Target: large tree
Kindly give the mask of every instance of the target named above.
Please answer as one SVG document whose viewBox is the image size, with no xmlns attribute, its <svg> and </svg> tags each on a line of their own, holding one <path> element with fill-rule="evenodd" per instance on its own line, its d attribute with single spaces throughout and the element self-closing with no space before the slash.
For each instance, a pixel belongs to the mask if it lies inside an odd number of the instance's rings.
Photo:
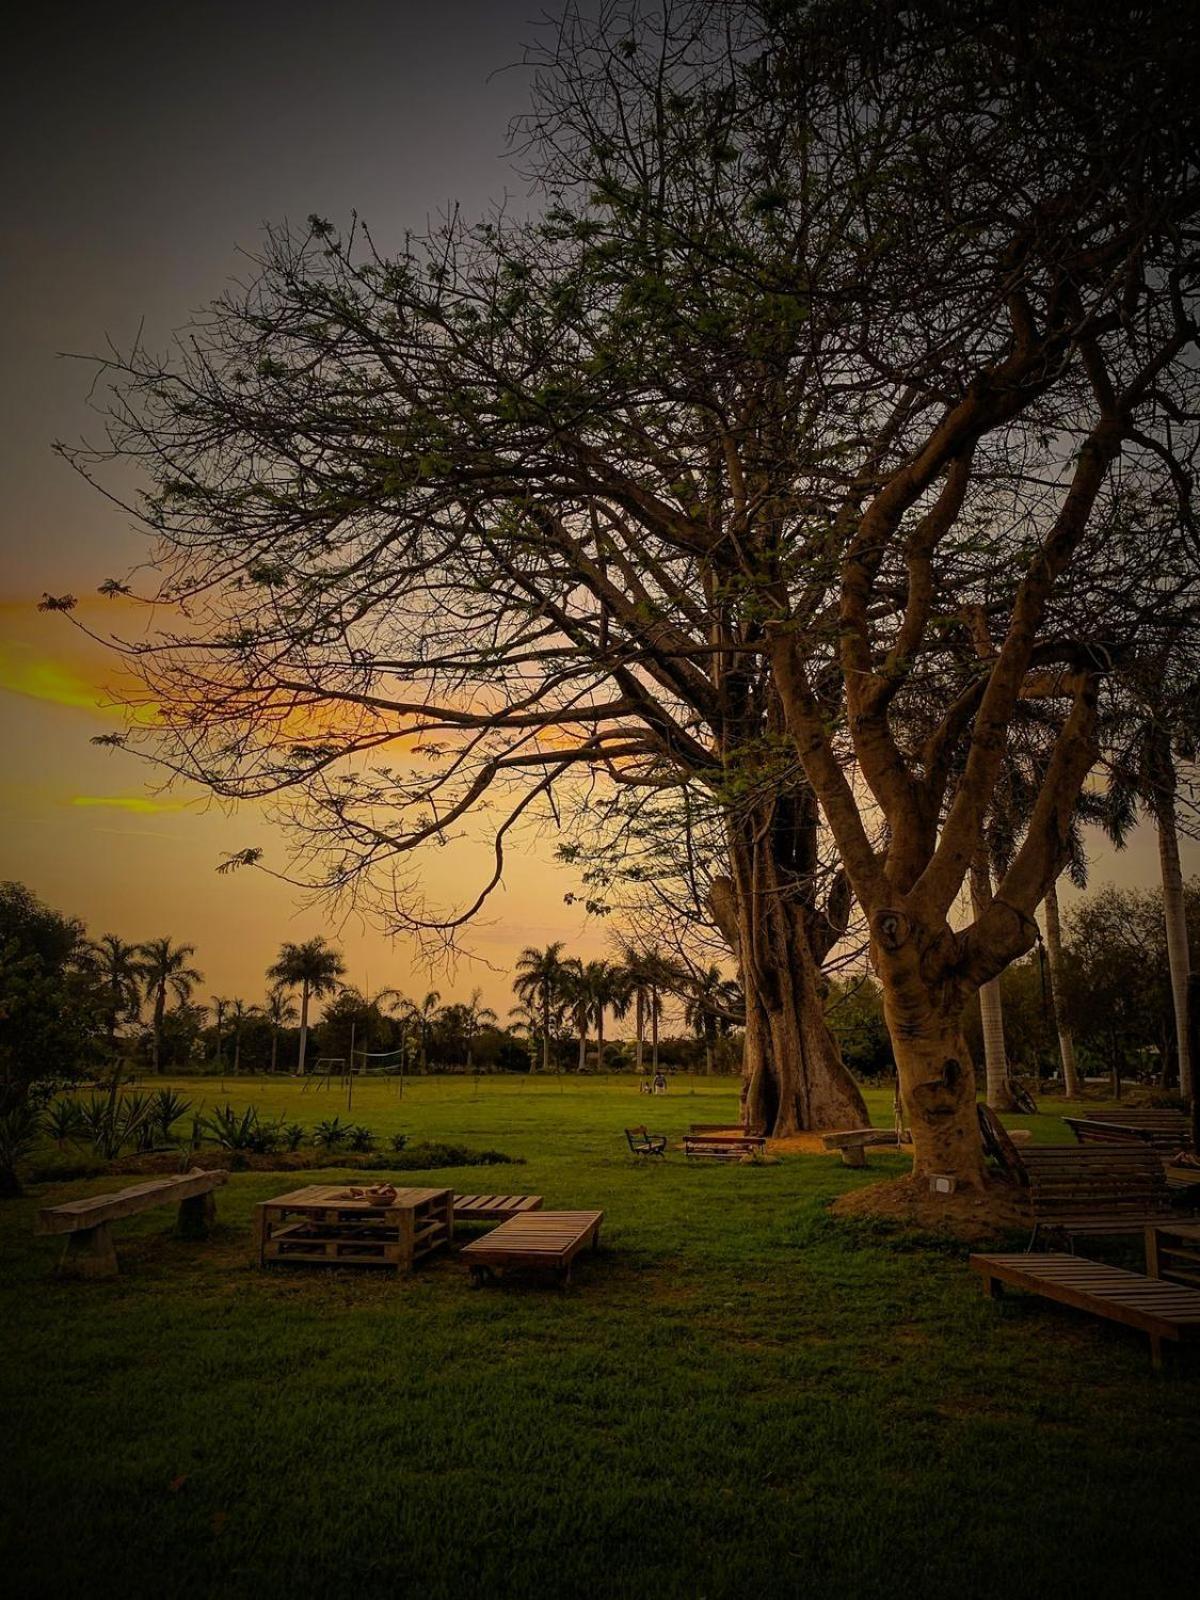
<svg viewBox="0 0 1200 1600">
<path fill-rule="evenodd" d="M 285 942 L 276 961 L 267 971 L 267 976 L 274 987 L 301 989 L 299 1050 L 296 1074 L 303 1077 L 305 1072 L 309 1026 L 309 1004 L 312 997 L 320 998 L 336 993 L 346 969 L 340 952 L 321 936 L 315 936 L 301 943 Z"/>
<path fill-rule="evenodd" d="M 538 217 L 446 226 L 387 258 L 363 229 L 271 233 L 254 283 L 220 301 L 163 360 L 140 347 L 112 364 L 112 448 L 151 476 L 142 513 L 160 537 L 158 594 L 189 613 L 175 637 L 140 649 L 158 756 L 224 794 L 301 797 L 292 819 L 325 858 L 330 889 L 377 883 L 392 922 L 420 930 L 460 923 L 501 879 L 506 842 L 524 818 L 587 799 L 587 776 L 630 788 L 704 786 L 724 820 L 726 869 L 712 911 L 735 951 L 746 996 L 748 1066 L 762 1088 L 752 1115 L 775 1132 L 862 1116 L 823 1019 L 819 964 L 845 928 L 851 888 L 867 917 L 919 1172 L 983 1181 L 962 1007 L 1032 940 L 1033 912 L 1062 864 L 1066 825 L 1095 754 L 1094 721 L 1106 666 L 1155 609 L 1176 608 L 1189 509 L 1164 518 L 1163 499 L 1187 500 L 1196 408 L 1189 391 L 1196 213 L 1195 23 L 1189 7 L 995 4 L 697 3 L 657 10 L 611 6 L 596 25 L 570 14 L 541 60 L 527 158 L 546 200 Z M 1036 695 L 1053 725 L 1052 751 L 1025 840 L 985 907 L 958 933 L 946 920 L 971 865 L 1017 706 Z M 473 815 L 487 820 L 495 865 L 477 898 L 453 914 L 427 907 L 403 870 L 412 849 L 448 839 Z M 841 864 L 822 873 L 826 826 Z"/>
<path fill-rule="evenodd" d="M 173 996 L 180 1007 L 187 1004 L 196 985 L 203 981 L 202 973 L 188 963 L 195 953 L 195 947 L 189 944 L 174 945 L 168 936 L 148 941 L 139 946 L 139 967 L 147 999 L 152 1007 L 151 1025 L 153 1070 L 157 1073 L 163 1071 L 163 1049 L 164 1021 L 168 996 Z"/>
</svg>

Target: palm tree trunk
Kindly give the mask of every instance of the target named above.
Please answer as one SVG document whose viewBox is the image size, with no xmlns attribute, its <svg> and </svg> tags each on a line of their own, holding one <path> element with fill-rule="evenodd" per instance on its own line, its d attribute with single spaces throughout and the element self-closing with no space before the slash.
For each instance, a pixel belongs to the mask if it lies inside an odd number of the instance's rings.
<svg viewBox="0 0 1200 1600">
<path fill-rule="evenodd" d="M 1160 788 L 1155 807 L 1168 955 L 1179 1069 L 1179 1087 L 1181 1096 L 1190 1102 L 1193 1095 L 1193 1065 L 1190 1054 L 1188 1030 L 1188 984 L 1190 961 L 1182 874 L 1180 862 L 1173 787 L 1164 785 Z"/>
<path fill-rule="evenodd" d="M 636 997 L 636 1069 L 639 1074 L 644 1072 L 643 1055 L 645 1023 L 644 1014 L 644 993 L 639 987 Z"/>
<path fill-rule="evenodd" d="M 652 1047 L 652 1070 L 656 1076 L 659 1068 L 659 1001 L 657 989 L 652 988 L 650 1010 L 651 1015 Z"/>
<path fill-rule="evenodd" d="M 271 1044 L 270 1072 L 273 1076 L 277 1069 L 277 1058 L 278 1052 L 279 1032 L 278 1028 L 272 1027 Z"/>
<path fill-rule="evenodd" d="M 240 1028 L 235 1030 L 235 1047 L 233 1069 L 235 1075 L 240 1075 L 240 1058 L 241 1032 Z"/>
<path fill-rule="evenodd" d="M 598 1010 L 597 1019 L 597 1074 L 602 1074 L 604 1070 L 604 1009 L 602 1005 Z"/>
<path fill-rule="evenodd" d="M 161 1046 L 162 1030 L 165 1007 L 165 984 L 156 990 L 154 1018 L 153 1023 L 153 1069 L 156 1074 L 162 1073 L 161 1059 Z"/>
<path fill-rule="evenodd" d="M 994 979 L 982 985 L 979 991 L 979 1002 L 986 1070 L 986 1103 L 995 1110 L 1012 1109 L 1012 1098 L 1009 1086 L 999 979 Z M 992 900 L 990 874 L 985 860 L 977 858 L 970 869 L 970 887 L 973 912 L 977 920 L 984 914 Z"/>
<path fill-rule="evenodd" d="M 543 1072 L 548 1074 L 550 1070 L 550 1030 L 549 997 L 546 993 L 543 1003 Z"/>
<path fill-rule="evenodd" d="M 308 1026 L 309 984 L 306 978 L 302 985 L 302 995 L 299 1050 L 297 1076 L 302 1078 L 305 1073 Z"/>
<path fill-rule="evenodd" d="M 579 1038 L 578 1071 L 582 1074 L 586 1069 L 587 1033 L 586 1025 L 580 1029 Z"/>
<path fill-rule="evenodd" d="M 1056 884 L 1051 884 L 1044 901 L 1047 955 L 1052 1003 L 1058 1038 L 1065 1094 L 1070 1098 L 1079 1098 L 1080 1088 L 1073 1038 L 1066 1019 L 1064 996 L 1064 972 L 1060 912 Z"/>
</svg>

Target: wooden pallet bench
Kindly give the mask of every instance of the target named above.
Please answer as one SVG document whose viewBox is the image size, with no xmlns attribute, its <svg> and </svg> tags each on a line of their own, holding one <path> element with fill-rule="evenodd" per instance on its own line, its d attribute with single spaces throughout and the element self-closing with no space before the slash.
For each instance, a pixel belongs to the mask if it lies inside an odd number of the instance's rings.
<svg viewBox="0 0 1200 1600">
<path fill-rule="evenodd" d="M 255 1207 L 255 1243 L 260 1266 L 286 1263 L 383 1266 L 405 1274 L 429 1254 L 448 1245 L 453 1235 L 452 1190 L 443 1188 L 400 1188 L 392 1199 L 350 1198 L 344 1184 L 309 1186 L 262 1203 Z"/>
<path fill-rule="evenodd" d="M 454 1194 L 453 1199 L 454 1221 L 473 1221 L 502 1222 L 515 1215 L 542 1209 L 543 1199 L 538 1195 L 466 1195 Z"/>
<path fill-rule="evenodd" d="M 970 1268 L 983 1277 L 985 1292 L 996 1298 L 1005 1284 L 1139 1330 L 1149 1337 L 1153 1365 L 1162 1366 L 1162 1341 L 1200 1341 L 1200 1291 L 1072 1255 L 1052 1252 L 1035 1254 L 971 1255 Z"/>
<path fill-rule="evenodd" d="M 867 1165 L 866 1148 L 878 1146 L 899 1149 L 902 1145 L 911 1144 L 911 1135 L 906 1131 L 899 1135 L 894 1129 L 876 1128 L 866 1128 L 832 1133 L 822 1136 L 822 1142 L 827 1150 L 840 1151 L 843 1165 L 859 1169 Z"/>
<path fill-rule="evenodd" d="M 214 1190 L 227 1182 L 227 1172 L 194 1170 L 186 1174 L 151 1179 L 118 1191 L 40 1209 L 36 1219 L 35 1234 L 68 1236 L 58 1270 L 66 1275 L 93 1278 L 110 1276 L 118 1272 L 118 1262 L 111 1230 L 111 1223 L 160 1205 L 178 1203 L 178 1231 L 186 1237 L 204 1237 L 215 1215 Z"/>
<path fill-rule="evenodd" d="M 746 1157 L 760 1154 L 765 1150 L 766 1136 L 749 1133 L 741 1126 L 717 1125 L 691 1125 L 683 1141 L 685 1156 L 718 1159 L 742 1160 Z"/>
<path fill-rule="evenodd" d="M 529 1269 L 555 1273 L 563 1284 L 569 1283 L 573 1261 L 586 1247 L 597 1248 L 604 1211 L 543 1211 L 514 1216 L 481 1238 L 466 1245 L 461 1253 L 470 1270 L 471 1283 L 478 1287 L 494 1276 L 515 1269 Z"/>
</svg>

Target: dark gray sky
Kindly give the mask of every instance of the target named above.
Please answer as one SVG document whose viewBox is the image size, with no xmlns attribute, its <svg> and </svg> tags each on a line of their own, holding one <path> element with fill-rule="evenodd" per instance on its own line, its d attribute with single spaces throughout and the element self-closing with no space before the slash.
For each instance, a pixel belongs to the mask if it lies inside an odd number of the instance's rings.
<svg viewBox="0 0 1200 1600">
<path fill-rule="evenodd" d="M 161 341 L 237 269 L 237 249 L 253 249 L 264 223 L 318 213 L 341 221 L 356 207 L 384 245 L 457 198 L 469 213 L 522 186 L 504 158 L 507 123 L 525 104 L 527 72 L 508 70 L 539 26 L 537 0 L 326 0 L 202 0 L 171 4 L 52 5 L 9 40 L 4 71 L 5 247 L 0 257 L 0 296 L 5 328 L 0 466 L 6 487 L 1 511 L 6 595 L 58 586 L 88 588 L 137 547 L 122 523 L 47 453 L 54 436 L 72 438 L 88 427 L 85 369 L 56 359 L 57 351 L 96 351 L 106 335 L 126 344 L 144 317 L 151 342 Z"/>
</svg>

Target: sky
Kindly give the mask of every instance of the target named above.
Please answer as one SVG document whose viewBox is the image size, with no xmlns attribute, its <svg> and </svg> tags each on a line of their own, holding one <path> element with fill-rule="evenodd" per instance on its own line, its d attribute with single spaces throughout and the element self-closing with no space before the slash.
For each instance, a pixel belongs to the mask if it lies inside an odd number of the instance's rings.
<svg viewBox="0 0 1200 1600">
<path fill-rule="evenodd" d="M 166 934 L 196 945 L 207 992 L 259 997 L 280 941 L 323 933 L 343 946 L 354 983 L 463 996 L 478 984 L 498 1011 L 508 1008 L 511 959 L 520 946 L 560 939 L 586 958 L 604 953 L 607 930 L 562 900 L 575 885 L 551 859 L 552 841 L 532 841 L 510 857 L 502 893 L 470 941 L 479 958 L 431 975 L 414 950 L 297 898 L 296 891 L 254 872 L 217 875 L 222 853 L 258 843 L 282 851 L 257 812 L 230 813 L 187 791 L 164 794 L 137 758 L 88 743 L 121 723 L 111 706 L 121 687 L 118 666 L 60 616 L 36 611 L 42 593 L 80 595 L 80 619 L 103 628 L 115 622 L 95 588 L 139 560 L 145 540 L 128 515 L 78 478 L 50 446 L 99 436 L 84 356 L 141 336 L 157 348 L 243 269 L 266 224 L 318 214 L 342 222 L 355 209 L 383 246 L 457 202 L 470 215 L 509 195 L 519 206 L 525 187 L 504 156 L 507 125 L 525 107 L 526 73 L 517 66 L 541 14 L 535 0 L 366 0 L 140 5 L 47 7 L 8 40 L 2 100 L 6 247 L 0 253 L 0 409 L 0 726 L 7 758 L 0 770 L 0 878 L 19 878 L 55 907 L 84 917 L 90 929 L 137 941 Z M 1153 883 L 1156 867 L 1153 840 L 1143 830 L 1120 857 L 1096 844 L 1092 882 Z M 430 892 L 459 890 L 481 863 L 471 845 L 440 852 Z M 1186 846 L 1186 869 L 1200 871 L 1200 854 Z"/>
</svg>

